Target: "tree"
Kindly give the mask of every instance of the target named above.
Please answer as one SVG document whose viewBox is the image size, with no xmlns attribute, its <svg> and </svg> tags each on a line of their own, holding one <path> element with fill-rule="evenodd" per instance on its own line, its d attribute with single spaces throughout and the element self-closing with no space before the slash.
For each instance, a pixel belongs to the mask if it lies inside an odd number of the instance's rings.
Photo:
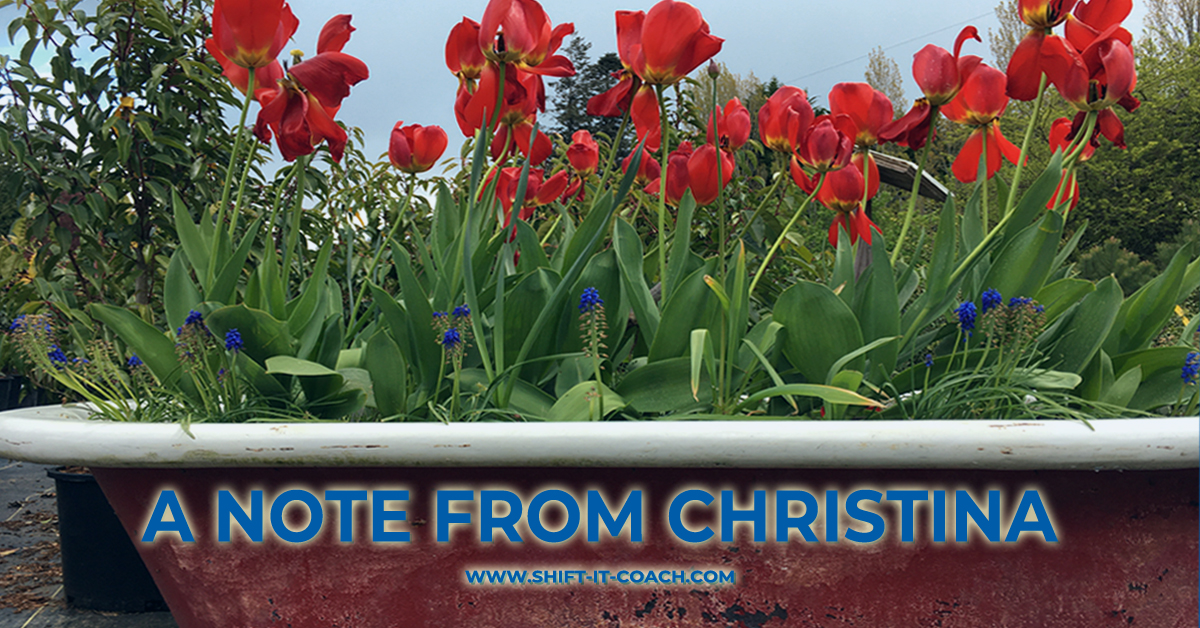
<svg viewBox="0 0 1200 628">
<path fill-rule="evenodd" d="M 1021 20 L 1018 5 L 1018 0 L 1002 0 L 993 8 L 999 24 L 999 30 L 988 29 L 988 41 L 994 64 L 1001 69 L 1005 69 L 1016 47 L 1029 30 L 1028 26 Z"/>
<path fill-rule="evenodd" d="M 1196 138 L 1200 136 L 1200 41 L 1194 41 L 1179 53 L 1161 47 L 1153 37 L 1138 48 L 1138 83 L 1135 94 L 1143 103 L 1132 113 L 1118 112 L 1125 125 L 1126 150 L 1117 149 L 1103 139 L 1094 157 L 1081 166 L 1080 183 L 1082 199 L 1075 211 L 1082 218 L 1091 218 L 1091 223 L 1080 249 L 1102 242 L 1110 237 L 1119 237 L 1124 246 L 1144 259 L 1153 259 L 1158 242 L 1170 241 L 1185 221 L 1200 216 L 1200 154 L 1196 147 Z"/>
<path fill-rule="evenodd" d="M 903 76 L 897 62 L 888 56 L 880 46 L 871 51 L 864 77 L 867 83 L 887 96 L 892 103 L 897 116 L 902 115 L 907 110 L 908 104 L 903 85 Z"/>
<path fill-rule="evenodd" d="M 574 35 L 563 50 L 563 54 L 570 59 L 576 70 L 575 76 L 560 78 L 552 84 L 554 94 L 550 102 L 549 117 L 552 121 L 546 130 L 568 137 L 578 130 L 587 130 L 594 135 L 601 134 L 611 137 L 617 133 L 621 119 L 590 116 L 586 113 L 588 99 L 605 91 L 617 83 L 613 73 L 624 69 L 616 53 L 607 53 L 593 63 L 589 55 L 591 44 L 582 37 Z"/>
<path fill-rule="evenodd" d="M 17 3 L 21 10 L 7 29 L 20 47 L 20 54 L 0 60 L 0 169 L 6 194 L 13 188 L 21 203 L 24 257 L 37 262 L 33 272 L 50 284 L 55 297 L 125 304 L 131 295 L 147 321 L 162 309 L 161 280 L 176 243 L 166 234 L 173 234 L 172 199 L 176 193 L 188 211 L 198 215 L 219 198 L 233 139 L 222 117 L 227 106 L 239 106 L 241 100 L 203 49 L 209 30 L 203 4 L 181 0 L 86 3 L 75 0 L 56 2 Z M 24 296 L 5 293 L 4 307 L 22 307 Z M 51 56 L 49 63 L 34 60 L 40 50 Z M 250 194 L 254 195 L 258 177 L 251 177 Z"/>
<path fill-rule="evenodd" d="M 1177 47 L 1186 48 L 1196 43 L 1200 30 L 1200 0 L 1146 0 L 1147 14 L 1145 20 L 1146 32 L 1151 41 L 1161 48 Z"/>
</svg>

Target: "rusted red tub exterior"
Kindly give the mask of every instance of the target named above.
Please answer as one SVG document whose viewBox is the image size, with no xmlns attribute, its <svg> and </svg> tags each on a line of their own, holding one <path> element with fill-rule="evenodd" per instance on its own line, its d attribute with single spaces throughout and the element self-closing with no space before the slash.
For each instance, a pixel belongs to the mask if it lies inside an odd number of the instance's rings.
<svg viewBox="0 0 1200 628">
<path fill-rule="evenodd" d="M 902 627 L 907 626 L 1044 628 L 1097 628 L 1122 626 L 1197 627 L 1198 494 L 1198 470 L 1114 471 L 965 471 L 961 470 L 497 468 L 141 469 L 92 469 L 142 554 L 181 628 L 464 626 L 504 628 L 542 626 Z M 788 542 L 754 542 L 751 524 L 737 524 L 733 542 L 682 543 L 666 527 L 667 501 L 682 490 L 696 486 L 714 493 L 731 489 L 747 508 L 753 490 L 803 489 L 818 495 L 828 489 L 966 489 L 977 495 L 999 489 L 1010 512 L 1024 490 L 1037 489 L 1051 515 L 1058 543 L 1047 543 L 1027 531 L 1016 543 L 932 542 L 928 511 L 918 513 L 915 542 L 901 542 L 898 506 L 874 507 L 888 524 L 884 539 L 871 544 L 807 542 L 796 536 Z M 545 488 L 561 488 L 580 496 L 595 488 L 607 497 L 641 488 L 646 498 L 644 542 L 605 538 L 590 544 L 582 533 L 561 544 L 507 542 L 479 543 L 475 527 L 455 526 L 450 542 L 438 543 L 430 524 L 435 490 L 446 488 L 476 490 L 499 488 L 530 494 Z M 372 544 L 366 517 L 356 517 L 356 543 L 339 543 L 337 526 L 327 524 L 313 541 L 290 545 L 270 536 L 256 544 L 237 534 L 230 543 L 217 543 L 213 509 L 219 488 L 244 496 L 257 489 L 271 497 L 296 486 L 317 493 L 341 487 L 407 489 L 406 519 L 395 527 L 411 531 L 410 543 Z M 598 584 L 516 585 L 467 584 L 466 569 L 516 570 L 729 569 L 736 573 L 735 585 Z M 197 540 L 189 545 L 168 534 L 149 544 L 139 542 L 160 492 L 175 489 Z M 691 524 L 704 525 L 706 509 L 693 507 Z M 338 518 L 336 507 L 325 508 L 326 522 Z"/>
</svg>

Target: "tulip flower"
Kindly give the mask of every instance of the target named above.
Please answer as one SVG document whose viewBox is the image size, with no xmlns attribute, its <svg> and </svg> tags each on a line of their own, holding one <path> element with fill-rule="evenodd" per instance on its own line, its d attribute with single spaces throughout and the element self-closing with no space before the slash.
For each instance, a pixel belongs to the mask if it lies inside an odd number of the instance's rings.
<svg viewBox="0 0 1200 628">
<path fill-rule="evenodd" d="M 868 150 L 880 142 L 879 134 L 881 129 L 892 121 L 894 111 L 891 101 L 883 93 L 866 83 L 839 83 L 832 88 L 829 97 L 831 115 L 847 115 L 856 127 L 855 145 L 862 150 Z"/>
<path fill-rule="evenodd" d="M 1035 99 L 1041 78 L 1047 64 L 1053 61 L 1045 47 L 1046 41 L 1058 38 L 1046 35 L 1048 31 L 1068 19 L 1070 10 L 1078 0 L 1020 0 L 1018 10 L 1019 16 L 1031 29 L 1018 44 L 1009 63 L 1007 70 L 1009 96 L 1018 100 L 1027 101 Z"/>
<path fill-rule="evenodd" d="M 705 144 L 693 152 L 687 162 L 687 167 L 689 187 L 698 205 L 708 205 L 714 202 L 718 197 L 720 189 L 728 185 L 732 177 L 735 166 L 733 155 L 729 151 L 721 150 L 711 144 Z M 720 176 L 718 179 L 718 167 Z"/>
<path fill-rule="evenodd" d="M 558 77 L 574 76 L 575 70 L 570 60 L 563 56 L 555 54 L 565 36 L 574 32 L 573 24 L 568 23 L 553 27 L 541 5 L 535 0 L 491 0 L 485 10 L 478 34 L 479 46 L 485 57 L 497 63 L 511 63 L 530 73 Z"/>
<path fill-rule="evenodd" d="M 340 161 L 347 138 L 346 132 L 332 119 L 352 86 L 368 78 L 368 69 L 362 61 L 340 51 L 348 38 L 349 16 L 336 16 L 325 26 L 331 33 L 342 32 L 345 36 L 326 35 L 319 41 L 317 55 L 293 66 L 288 70 L 286 78 L 276 81 L 275 87 L 256 90 L 255 96 L 262 105 L 255 126 L 255 134 L 261 141 L 269 142 L 273 134 L 283 156 L 289 162 L 302 155 L 311 154 L 321 142 L 327 141 L 334 161 Z"/>
<path fill-rule="evenodd" d="M 617 46 L 618 56 L 624 68 L 616 85 L 605 92 L 589 99 L 586 110 L 588 115 L 608 117 L 620 117 L 629 109 L 633 96 L 641 86 L 641 80 L 632 70 L 634 58 L 641 48 L 642 27 L 645 16 L 644 12 L 616 11 Z"/>
<path fill-rule="evenodd" d="M 806 93 L 801 89 L 790 86 L 783 86 L 778 89 L 759 110 L 758 119 L 760 138 L 765 146 L 777 152 L 792 153 L 795 135 L 806 133 L 814 118 L 814 114 Z"/>
<path fill-rule="evenodd" d="M 689 188 L 688 162 L 694 151 L 692 144 L 688 141 L 683 141 L 677 148 L 668 155 L 666 177 L 666 203 L 676 207 Z M 644 191 L 648 194 L 658 195 L 661 188 L 661 182 L 658 178 L 645 185 Z"/>
<path fill-rule="evenodd" d="M 997 120 L 1007 105 L 1008 97 L 1005 92 L 1006 84 L 1006 74 L 989 66 L 981 65 L 973 71 L 957 97 L 944 110 L 948 119 L 975 128 L 952 165 L 953 174 L 962 182 L 971 182 L 977 179 L 980 161 L 985 143 L 987 152 L 986 165 L 987 179 L 991 179 L 999 169 L 1002 155 L 1015 165 L 1020 157 L 1020 150 L 1002 135 Z"/>
<path fill-rule="evenodd" d="M 880 140 L 893 142 L 916 150 L 925 146 L 937 108 L 950 103 L 956 96 L 972 72 L 982 60 L 974 55 L 960 56 L 962 44 L 968 39 L 981 40 L 974 26 L 966 26 L 956 38 L 953 54 L 935 45 L 927 45 L 914 55 L 913 76 L 925 96 L 916 101 L 912 109 L 899 119 L 883 127 L 879 133 Z"/>
<path fill-rule="evenodd" d="M 215 0 L 213 5 L 212 32 L 210 50 L 217 49 L 232 63 L 243 68 L 254 69 L 270 66 L 298 28 L 298 21 L 284 0 Z"/>
<path fill-rule="evenodd" d="M 1064 172 L 1056 189 L 1047 204 L 1047 209 L 1052 210 L 1059 204 L 1065 201 L 1069 201 L 1069 210 L 1074 209 L 1079 199 L 1079 187 L 1075 172 L 1072 168 L 1070 172 Z M 1076 133 L 1071 120 L 1065 117 L 1057 119 L 1052 123 L 1049 138 L 1050 151 L 1067 150 Z M 1095 143 L 1089 141 L 1080 152 L 1077 163 L 1085 162 L 1094 155 L 1096 149 Z"/>
<path fill-rule="evenodd" d="M 1067 20 L 1065 27 L 1065 36 L 1077 50 L 1083 50 L 1103 33 L 1107 31 L 1111 35 L 1131 46 L 1131 34 L 1120 25 L 1132 10 L 1132 0 L 1092 0 L 1078 3 L 1073 14 L 1073 19 Z"/>
<path fill-rule="evenodd" d="M 465 86 L 473 90 L 475 83 L 480 77 L 487 62 L 479 43 L 480 24 L 464 16 L 462 21 L 453 27 L 447 41 L 445 51 L 445 58 L 447 67 L 459 80 L 461 88 Z"/>
<path fill-rule="evenodd" d="M 719 52 L 724 40 L 709 34 L 709 27 L 698 9 L 687 3 L 674 0 L 661 0 L 646 15 L 642 26 L 641 51 L 634 57 L 633 70 L 645 83 L 655 85 L 670 85 L 677 82 Z"/>
<path fill-rule="evenodd" d="M 821 172 L 827 172 L 845 167 L 850 162 L 854 144 L 853 138 L 857 130 L 848 116 L 842 115 L 836 116 L 824 115 L 815 119 L 802 137 L 798 138 L 796 150 L 801 161 L 807 166 Z"/>
<path fill-rule="evenodd" d="M 523 200 L 518 205 L 516 198 L 523 166 L 502 168 L 496 179 L 495 195 L 503 207 L 505 219 L 504 228 L 510 227 L 512 208 L 517 205 L 519 220 L 529 221 L 534 215 L 536 208 L 554 201 L 562 196 L 567 187 L 568 175 L 566 171 L 561 171 L 546 179 L 542 169 L 529 169 Z M 489 178 L 484 186 L 485 189 L 492 179 Z"/>
<path fill-rule="evenodd" d="M 1065 60 L 1049 68 L 1047 74 L 1062 96 L 1079 111 L 1098 111 L 1108 109 L 1115 104 L 1120 104 L 1129 111 L 1136 109 L 1141 103 L 1131 94 L 1136 85 L 1136 72 L 1133 52 L 1128 42 L 1117 32 L 1120 27 L 1112 27 L 1102 36 L 1094 39 L 1082 51 L 1075 51 L 1066 40 L 1059 38 L 1046 42 L 1047 48 L 1057 51 Z"/>
<path fill-rule="evenodd" d="M 648 151 L 643 148 L 637 172 L 635 176 L 635 185 L 644 187 L 652 181 L 658 180 L 661 173 L 661 166 Z M 622 165 L 623 172 L 627 172 L 633 157 L 633 152 L 623 160 Z"/>
<path fill-rule="evenodd" d="M 224 76 L 241 92 L 245 94 L 249 87 L 249 70 L 232 62 L 216 44 L 213 38 L 208 38 L 205 44 L 208 51 L 218 62 L 222 67 Z M 276 60 L 266 66 L 255 69 L 255 83 L 256 89 L 271 86 L 277 81 L 285 77 L 285 73 L 281 64 Z"/>
<path fill-rule="evenodd" d="M 751 130 L 751 121 L 749 112 L 736 97 L 727 102 L 723 111 L 715 111 L 709 118 L 707 134 L 708 142 L 720 145 L 723 149 L 736 150 L 742 146 L 748 141 Z"/>
<path fill-rule="evenodd" d="M 596 172 L 599 164 L 599 147 L 587 130 L 578 130 L 572 136 L 572 143 L 565 152 L 571 166 L 580 177 L 585 178 Z"/>
<path fill-rule="evenodd" d="M 415 174 L 429 170 L 443 154 L 448 144 L 447 134 L 441 127 L 413 125 L 403 127 L 401 122 L 397 122 L 392 131 L 389 146 L 389 159 L 396 168 L 404 172 Z"/>
</svg>

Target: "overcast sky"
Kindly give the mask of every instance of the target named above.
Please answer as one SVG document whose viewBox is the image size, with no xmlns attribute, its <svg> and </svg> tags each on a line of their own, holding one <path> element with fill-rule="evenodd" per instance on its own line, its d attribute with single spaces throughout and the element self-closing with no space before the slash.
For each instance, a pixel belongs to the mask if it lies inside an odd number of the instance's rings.
<svg viewBox="0 0 1200 628">
<path fill-rule="evenodd" d="M 984 43 L 968 42 L 963 53 L 977 54 L 991 62 L 986 32 L 997 25 L 993 10 L 997 0 L 869 0 L 801 3 L 787 0 L 694 0 L 715 35 L 726 40 L 717 60 L 743 76 L 751 72 L 764 81 L 775 75 L 783 83 L 803 88 L 822 101 L 835 82 L 863 80 L 868 52 L 879 45 L 901 66 L 910 100 L 918 94 L 910 75 L 913 54 L 929 42 L 950 49 L 959 30 L 968 23 L 978 27 Z M 451 137 L 451 152 L 462 141 L 452 110 L 457 81 L 444 66 L 444 43 L 450 30 L 464 15 L 479 21 L 487 3 L 483 0 L 427 0 L 419 2 L 388 0 L 289 0 L 300 24 L 293 46 L 313 55 L 317 36 L 325 21 L 337 13 L 351 13 L 356 31 L 343 51 L 364 60 L 372 76 L 354 88 L 337 116 L 346 123 L 364 129 L 368 156 L 386 152 L 388 135 L 395 122 L 441 125 Z M 625 0 L 543 0 L 543 5 L 553 23 L 574 22 L 576 33 L 589 40 L 593 59 L 615 48 L 615 10 L 649 10 L 652 0 L 639 4 Z M 1136 33 L 1140 31 L 1144 10 L 1139 1 L 1126 24 Z M 6 25 L 16 15 L 14 6 L 0 9 L 0 25 Z M 5 38 L 0 53 L 13 54 Z"/>
</svg>

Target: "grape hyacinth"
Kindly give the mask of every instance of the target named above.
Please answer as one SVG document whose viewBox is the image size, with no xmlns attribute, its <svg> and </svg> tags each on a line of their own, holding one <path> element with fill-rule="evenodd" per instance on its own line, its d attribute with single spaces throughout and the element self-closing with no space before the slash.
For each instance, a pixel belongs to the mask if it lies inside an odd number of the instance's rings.
<svg viewBox="0 0 1200 628">
<path fill-rule="evenodd" d="M 245 346 L 241 335 L 237 328 L 232 328 L 225 333 L 225 347 L 227 350 L 235 353 L 239 351 Z"/>
<path fill-rule="evenodd" d="M 1182 368 L 1182 378 L 1185 384 L 1194 384 L 1200 381 L 1200 353 L 1194 352 L 1189 352 L 1186 357 L 1185 362 Z"/>
<path fill-rule="evenodd" d="M 587 314 L 593 312 L 604 303 L 595 287 L 588 287 L 583 292 L 580 299 L 579 310 L 581 314 Z"/>
<path fill-rule="evenodd" d="M 960 329 L 970 337 L 975 326 L 977 315 L 977 308 L 973 302 L 968 301 L 962 304 L 957 308 L 954 311 L 959 321 Z"/>
<path fill-rule="evenodd" d="M 1003 303 L 1003 299 L 1000 293 L 993 288 L 989 288 L 982 293 L 981 304 L 982 305 L 981 312 L 982 314 L 986 314 L 991 309 L 998 307 Z"/>
<path fill-rule="evenodd" d="M 127 361 L 127 366 L 132 369 L 144 365 L 143 361 L 134 353 Z"/>
</svg>

